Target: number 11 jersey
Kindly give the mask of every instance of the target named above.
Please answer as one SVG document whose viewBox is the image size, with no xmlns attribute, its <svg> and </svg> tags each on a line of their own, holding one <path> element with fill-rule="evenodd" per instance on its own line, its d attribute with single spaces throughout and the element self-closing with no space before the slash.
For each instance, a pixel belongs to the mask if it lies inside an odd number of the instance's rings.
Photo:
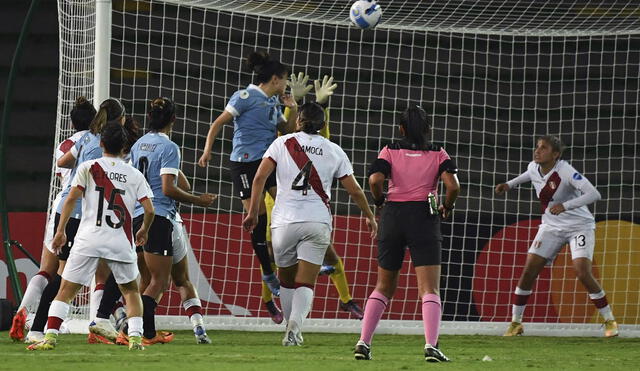
<svg viewBox="0 0 640 371">
<path fill-rule="evenodd" d="M 103 157 L 96 160 L 87 161 L 79 165 L 70 187 L 77 187 L 84 192 L 83 201 L 82 218 L 74 242 L 72 253 L 92 257 L 97 257 L 124 262 L 136 262 L 135 241 L 135 235 L 132 226 L 132 217 L 136 203 L 154 197 L 151 189 L 141 172 L 124 162 L 121 158 L 111 157 Z"/>
</svg>

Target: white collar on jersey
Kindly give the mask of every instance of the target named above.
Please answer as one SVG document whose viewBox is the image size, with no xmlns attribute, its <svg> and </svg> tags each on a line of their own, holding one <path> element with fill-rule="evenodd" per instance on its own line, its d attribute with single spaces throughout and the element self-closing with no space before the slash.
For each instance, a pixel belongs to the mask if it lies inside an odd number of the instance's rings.
<svg viewBox="0 0 640 371">
<path fill-rule="evenodd" d="M 258 86 L 254 84 L 249 84 L 247 88 L 247 90 L 251 89 L 256 90 L 261 93 L 264 97 L 269 98 L 265 92 Z"/>
<path fill-rule="evenodd" d="M 152 132 L 153 134 L 157 134 L 157 135 L 165 137 L 165 138 L 170 139 L 165 133 L 159 132 Z"/>
</svg>

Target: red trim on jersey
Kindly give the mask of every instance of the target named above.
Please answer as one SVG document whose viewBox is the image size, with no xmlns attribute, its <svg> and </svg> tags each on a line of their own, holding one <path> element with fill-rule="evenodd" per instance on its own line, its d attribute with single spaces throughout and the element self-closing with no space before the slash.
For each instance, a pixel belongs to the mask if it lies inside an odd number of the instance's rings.
<svg viewBox="0 0 640 371">
<path fill-rule="evenodd" d="M 60 151 L 66 154 L 75 144 L 75 142 L 69 139 L 66 139 L 66 140 L 61 143 L 60 143 L 59 147 L 58 147 Z"/>
<path fill-rule="evenodd" d="M 55 175 L 59 177 L 63 176 L 62 175 L 62 173 L 60 172 L 56 172 Z"/>
<path fill-rule="evenodd" d="M 338 178 L 338 180 L 342 180 L 350 176 L 352 174 L 347 174 L 349 175 L 345 175 Z"/>
<path fill-rule="evenodd" d="M 285 141 L 285 146 L 294 161 L 300 170 L 307 164 L 310 160 L 306 153 L 303 151 L 301 146 L 295 137 L 291 137 Z M 329 198 L 322 186 L 322 182 L 315 167 L 312 164 L 310 171 L 309 180 L 308 178 L 309 183 L 313 189 L 320 197 L 330 211 L 330 207 Z"/>
<path fill-rule="evenodd" d="M 96 185 L 104 188 L 104 199 L 108 202 L 112 192 L 116 188 L 111 181 L 106 175 L 106 173 L 99 163 L 95 162 L 90 168 L 90 172 Z M 124 218 L 125 218 L 123 227 L 125 235 L 132 245 L 133 244 L 132 231 L 132 218 L 128 210 L 125 205 L 126 205 L 120 194 L 116 194 L 114 202 L 122 206 L 124 213 Z"/>
<path fill-rule="evenodd" d="M 266 159 L 270 160 L 274 163 L 273 164 L 277 166 L 277 162 L 271 157 L 266 157 Z"/>
<path fill-rule="evenodd" d="M 145 196 L 137 201 L 139 201 L 141 203 L 145 201 L 148 200 L 148 197 Z"/>
<path fill-rule="evenodd" d="M 552 199 L 553 196 L 559 187 L 561 182 L 561 178 L 558 172 L 553 172 L 550 176 L 546 183 L 545 187 L 540 191 L 539 197 L 541 204 L 541 212 L 544 213 L 547 208 L 549 203 Z"/>
<path fill-rule="evenodd" d="M 85 188 L 81 185 L 79 185 L 75 186 L 82 191 L 84 192 L 85 190 Z"/>
</svg>

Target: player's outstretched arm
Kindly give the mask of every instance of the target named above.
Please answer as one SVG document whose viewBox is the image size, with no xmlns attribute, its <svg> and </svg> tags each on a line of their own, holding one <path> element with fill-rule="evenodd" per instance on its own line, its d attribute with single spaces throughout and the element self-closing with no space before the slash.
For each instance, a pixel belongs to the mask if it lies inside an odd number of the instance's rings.
<svg viewBox="0 0 640 371">
<path fill-rule="evenodd" d="M 329 125 L 330 119 L 328 103 L 329 103 L 329 98 L 332 96 L 338 85 L 333 82 L 333 77 L 325 75 L 322 81 L 316 80 L 315 79 L 314 83 L 316 98 L 316 102 L 325 108 L 325 126 L 321 129 L 319 133 L 325 138 L 329 139 L 330 135 Z"/>
<path fill-rule="evenodd" d="M 282 134 L 286 134 L 295 132 L 297 118 L 298 106 L 295 100 L 292 95 L 284 95 L 280 96 L 280 100 L 285 107 L 285 110 L 288 110 L 288 117 L 286 117 L 286 121 L 282 121 L 278 126 L 278 131 Z"/>
<path fill-rule="evenodd" d="M 223 126 L 233 120 L 233 115 L 229 112 L 225 110 L 221 113 L 211 125 L 208 132 L 207 137 L 203 151 L 203 152 L 197 164 L 201 167 L 206 167 L 210 159 L 213 143 Z"/>
<path fill-rule="evenodd" d="M 140 228 L 136 233 L 136 237 L 135 242 L 136 246 L 141 246 L 145 245 L 148 239 L 148 232 L 153 221 L 154 220 L 155 212 L 152 201 L 147 198 L 141 202 L 141 204 L 144 210 L 144 214 L 142 226 Z"/>
<path fill-rule="evenodd" d="M 83 192 L 80 188 L 76 187 L 72 187 L 63 205 L 59 223 L 57 228 L 56 233 L 52 242 L 52 247 L 57 254 L 60 250 L 67 242 L 65 230 L 72 211 L 73 211 L 76 201 L 81 197 Z"/>
<path fill-rule="evenodd" d="M 367 219 L 366 223 L 371 233 L 371 238 L 376 238 L 378 228 L 374 213 L 372 211 L 369 205 L 366 197 L 362 189 L 357 181 L 353 175 L 350 175 L 341 179 L 341 183 L 350 196 L 358 206 L 365 215 Z"/>
<path fill-rule="evenodd" d="M 264 157 L 257 171 L 252 184 L 252 189 L 249 209 L 247 215 L 243 221 L 243 228 L 247 231 L 252 231 L 258 223 L 258 213 L 260 209 L 260 203 L 262 202 L 264 191 L 264 187 L 267 179 L 275 169 L 276 166 L 273 160 Z"/>
<path fill-rule="evenodd" d="M 76 162 L 76 158 L 72 152 L 73 151 L 67 151 L 66 153 L 59 158 L 56 162 L 57 167 L 72 169 L 74 166 Z"/>
<path fill-rule="evenodd" d="M 175 175 L 171 174 L 162 174 L 162 190 L 164 195 L 180 202 L 187 202 L 203 207 L 209 207 L 217 198 L 216 194 L 205 193 L 197 195 L 185 191 L 175 185 Z"/>
<path fill-rule="evenodd" d="M 516 178 L 510 180 L 507 182 L 496 185 L 495 190 L 496 194 L 501 195 L 513 188 L 521 184 L 531 181 L 530 175 L 527 170 Z"/>
<path fill-rule="evenodd" d="M 445 171 L 441 174 L 441 178 L 444 184 L 446 190 L 446 194 L 445 199 L 439 207 L 439 211 L 442 218 L 444 219 L 448 218 L 455 205 L 455 202 L 459 194 L 460 190 L 460 186 L 459 181 L 456 174 Z"/>
</svg>

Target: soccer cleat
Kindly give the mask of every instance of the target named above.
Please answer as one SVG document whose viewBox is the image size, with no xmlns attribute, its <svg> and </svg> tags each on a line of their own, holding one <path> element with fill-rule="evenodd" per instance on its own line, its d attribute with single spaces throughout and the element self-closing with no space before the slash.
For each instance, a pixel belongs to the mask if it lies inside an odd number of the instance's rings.
<svg viewBox="0 0 640 371">
<path fill-rule="evenodd" d="M 605 328 L 604 336 L 608 338 L 610 337 L 614 337 L 619 335 L 618 326 L 617 322 L 614 320 L 606 320 L 603 325 Z"/>
<path fill-rule="evenodd" d="M 196 339 L 196 343 L 199 344 L 211 344 L 212 342 L 211 340 L 206 333 L 205 329 L 201 326 L 197 326 L 194 330 L 194 334 Z"/>
<path fill-rule="evenodd" d="M 133 336 L 129 337 L 129 344 L 128 346 L 129 350 L 144 350 L 145 348 L 143 344 L 143 341 L 141 336 Z"/>
<path fill-rule="evenodd" d="M 104 344 L 113 345 L 114 343 L 105 337 L 98 335 L 94 333 L 89 333 L 87 339 L 87 343 L 90 344 Z"/>
<path fill-rule="evenodd" d="M 24 307 L 18 311 L 14 316 L 12 321 L 12 325 L 9 333 L 10 337 L 15 341 L 21 341 L 24 339 L 25 333 L 24 335 L 25 326 L 27 319 L 27 312 Z"/>
<path fill-rule="evenodd" d="M 163 344 L 171 342 L 174 338 L 174 334 L 170 332 L 162 331 L 157 331 L 156 336 L 150 339 L 148 339 L 143 336 L 142 339 L 142 344 L 145 346 L 156 344 Z"/>
<path fill-rule="evenodd" d="M 128 346 L 129 344 L 129 337 L 122 331 L 120 331 L 115 341 L 116 346 L 117 345 L 121 345 Z"/>
<path fill-rule="evenodd" d="M 115 330 L 117 331 L 121 331 L 125 325 L 126 323 L 127 317 L 126 310 L 124 307 L 120 307 L 115 310 L 115 311 L 113 315 L 115 319 Z"/>
<path fill-rule="evenodd" d="M 349 301 L 345 303 L 341 302 L 340 303 L 340 309 L 344 311 L 348 312 L 352 315 L 357 319 L 362 320 L 362 319 L 364 315 L 363 310 L 352 300 Z"/>
<path fill-rule="evenodd" d="M 56 347 L 57 339 L 57 334 L 51 333 L 47 333 L 44 337 L 44 339 L 36 343 L 32 344 L 27 347 L 28 350 L 52 350 Z"/>
<path fill-rule="evenodd" d="M 284 338 L 283 337 L 282 344 L 284 346 L 302 346 L 304 341 L 302 336 L 298 325 L 294 321 L 290 321 L 287 327 Z"/>
<path fill-rule="evenodd" d="M 360 339 L 356 344 L 354 352 L 354 356 L 356 360 L 371 360 L 372 358 L 370 346 Z"/>
<path fill-rule="evenodd" d="M 100 321 L 98 322 L 92 321 L 89 326 L 89 332 L 105 339 L 109 341 L 110 344 L 113 344 L 117 338 L 119 334 L 113 326 L 110 321 L 106 320 L 107 321 Z"/>
<path fill-rule="evenodd" d="M 319 276 L 326 275 L 328 276 L 329 275 L 333 274 L 335 271 L 335 267 L 331 265 L 322 265 L 318 274 Z"/>
<path fill-rule="evenodd" d="M 518 336 L 523 335 L 524 331 L 523 326 L 520 322 L 511 322 L 510 326 L 508 328 L 504 334 L 503 336 Z"/>
<path fill-rule="evenodd" d="M 269 301 L 265 303 L 264 303 L 268 311 L 273 322 L 277 324 L 281 324 L 283 321 L 283 315 L 281 311 L 272 300 Z"/>
<path fill-rule="evenodd" d="M 279 297 L 280 289 L 280 282 L 278 278 L 276 277 L 275 273 L 271 273 L 271 274 L 264 275 L 263 274 L 262 279 L 265 283 L 274 296 Z"/>
<path fill-rule="evenodd" d="M 439 349 L 429 344 L 426 344 L 424 349 L 425 357 L 425 361 L 430 362 L 448 362 L 451 360 L 443 354 Z"/>
<path fill-rule="evenodd" d="M 24 343 L 27 344 L 33 344 L 43 340 L 45 336 L 43 332 L 35 331 L 29 331 L 25 338 Z"/>
</svg>

